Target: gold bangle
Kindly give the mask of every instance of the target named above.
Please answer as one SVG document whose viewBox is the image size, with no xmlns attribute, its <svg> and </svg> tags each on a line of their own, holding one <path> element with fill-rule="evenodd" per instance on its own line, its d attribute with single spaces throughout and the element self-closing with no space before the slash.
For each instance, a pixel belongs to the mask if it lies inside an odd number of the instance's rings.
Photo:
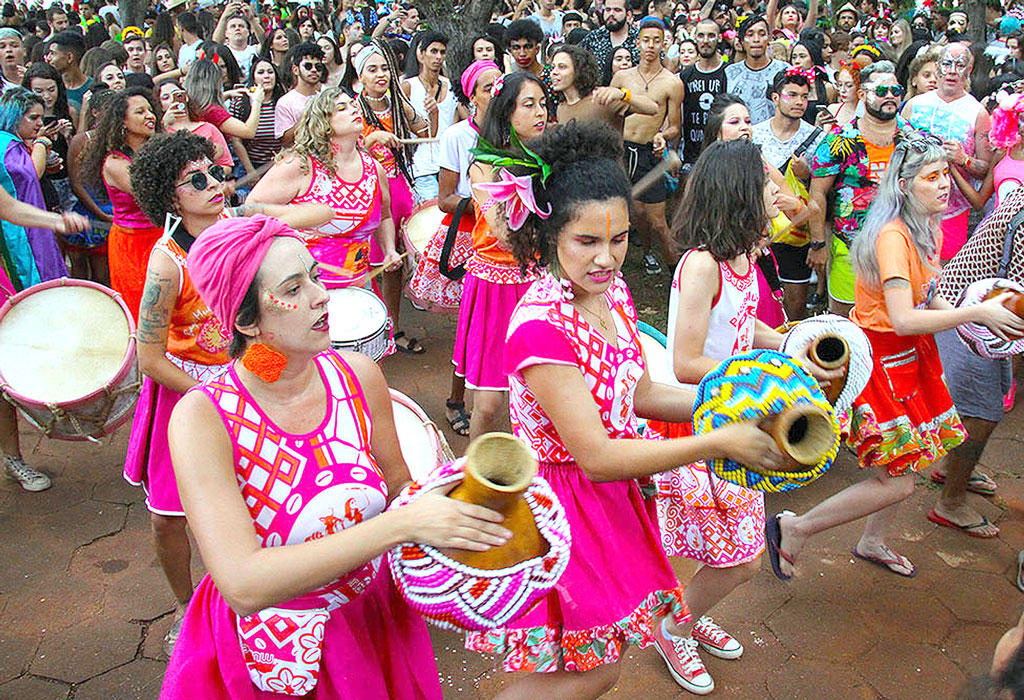
<svg viewBox="0 0 1024 700">
<path fill-rule="evenodd" d="M 624 103 L 629 104 L 631 100 L 631 91 L 627 89 L 620 88 L 623 94 L 621 101 Z"/>
</svg>

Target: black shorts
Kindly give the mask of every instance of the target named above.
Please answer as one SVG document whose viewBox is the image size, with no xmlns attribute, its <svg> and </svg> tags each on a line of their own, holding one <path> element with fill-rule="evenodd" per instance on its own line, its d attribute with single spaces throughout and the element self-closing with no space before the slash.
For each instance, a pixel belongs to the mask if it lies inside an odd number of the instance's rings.
<svg viewBox="0 0 1024 700">
<path fill-rule="evenodd" d="M 777 261 L 780 281 L 784 283 L 806 283 L 810 281 L 813 272 L 806 262 L 809 245 L 795 246 L 780 242 L 775 242 L 770 245 Z"/>
<path fill-rule="evenodd" d="M 635 184 L 660 163 L 660 158 L 655 155 L 652 144 L 641 144 L 629 141 L 624 141 L 626 169 L 631 184 Z M 667 193 L 664 177 L 660 177 L 645 190 L 638 195 L 635 199 L 640 202 L 649 204 L 664 203 L 667 199 Z"/>
</svg>

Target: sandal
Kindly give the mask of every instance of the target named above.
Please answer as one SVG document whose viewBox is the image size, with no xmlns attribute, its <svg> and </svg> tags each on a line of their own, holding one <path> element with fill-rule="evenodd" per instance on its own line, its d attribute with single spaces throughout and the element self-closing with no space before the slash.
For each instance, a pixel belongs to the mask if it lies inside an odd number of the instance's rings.
<svg viewBox="0 0 1024 700">
<path fill-rule="evenodd" d="M 468 437 L 470 433 L 470 414 L 465 411 L 465 402 L 456 402 L 449 399 L 445 404 L 447 411 L 456 411 L 456 416 L 452 418 L 447 418 L 450 427 L 458 436 Z"/>
<path fill-rule="evenodd" d="M 979 529 L 990 527 L 990 523 L 986 516 L 981 516 L 981 521 L 979 522 L 967 525 L 961 525 L 942 517 L 933 508 L 927 515 L 928 520 L 938 525 L 962 532 L 969 536 L 982 539 L 992 538 L 998 536 L 998 529 L 995 533 L 989 534 L 979 534 Z"/>
<path fill-rule="evenodd" d="M 969 478 L 967 488 L 968 491 L 985 496 L 994 496 L 997 484 L 990 476 L 980 472 L 974 471 Z M 937 484 L 945 484 L 947 474 L 933 470 L 930 475 L 931 480 Z"/>
<path fill-rule="evenodd" d="M 783 515 L 793 515 L 792 511 L 783 511 L 767 518 L 765 527 L 766 541 L 768 548 L 770 562 L 773 572 L 778 579 L 785 582 L 791 580 L 792 576 L 784 574 L 781 569 L 780 558 L 795 567 L 794 559 L 781 549 L 781 529 L 779 523 L 779 517 Z"/>
<path fill-rule="evenodd" d="M 1024 549 L 1018 553 L 1017 561 L 1018 563 L 1017 584 L 1018 589 L 1024 592 Z"/>
<path fill-rule="evenodd" d="M 908 578 L 914 578 L 917 572 L 916 568 L 909 559 L 892 551 L 892 550 L 885 546 L 885 550 L 889 556 L 884 556 L 864 555 L 858 552 L 856 546 L 852 551 L 853 556 L 877 566 L 884 568 L 893 573 Z M 900 567 L 904 569 L 910 568 L 908 573 L 894 567 Z"/>
<path fill-rule="evenodd" d="M 404 331 L 400 331 L 393 336 L 397 350 L 407 354 L 413 354 L 417 355 L 422 354 L 426 351 L 416 338 L 409 336 L 407 337 Z M 405 339 L 404 345 L 397 342 L 401 339 Z"/>
</svg>

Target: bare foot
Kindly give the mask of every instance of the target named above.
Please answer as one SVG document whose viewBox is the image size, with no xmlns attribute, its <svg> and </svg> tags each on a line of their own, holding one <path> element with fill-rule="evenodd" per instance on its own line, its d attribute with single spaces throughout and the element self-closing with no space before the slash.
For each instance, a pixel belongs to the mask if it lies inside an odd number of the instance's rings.
<svg viewBox="0 0 1024 700">
<path fill-rule="evenodd" d="M 995 537 L 999 532 L 999 528 L 995 525 L 987 522 L 981 514 L 966 504 L 953 507 L 945 504 L 940 500 L 935 504 L 934 512 L 942 518 L 962 528 L 970 528 L 972 536 L 984 538 Z M 986 523 L 981 525 L 978 523 Z"/>
<path fill-rule="evenodd" d="M 797 526 L 798 516 L 790 514 L 791 515 L 780 514 L 778 521 L 781 535 L 780 550 L 789 556 L 794 563 L 801 552 L 807 537 L 800 533 Z M 780 569 L 784 575 L 792 577 L 795 573 L 795 564 L 792 564 L 783 557 L 779 558 Z"/>
</svg>

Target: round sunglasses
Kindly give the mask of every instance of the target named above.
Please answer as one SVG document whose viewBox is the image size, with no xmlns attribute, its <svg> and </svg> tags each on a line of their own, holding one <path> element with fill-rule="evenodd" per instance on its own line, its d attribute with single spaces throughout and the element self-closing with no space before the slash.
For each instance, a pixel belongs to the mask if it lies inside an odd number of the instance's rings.
<svg viewBox="0 0 1024 700">
<path fill-rule="evenodd" d="M 226 173 L 223 166 L 215 164 L 208 169 L 207 173 L 199 172 L 193 173 L 190 178 L 174 185 L 178 187 L 183 185 L 190 184 L 195 191 L 204 191 L 208 188 L 210 183 L 207 174 L 214 180 L 219 183 L 225 182 L 226 177 Z"/>
</svg>

